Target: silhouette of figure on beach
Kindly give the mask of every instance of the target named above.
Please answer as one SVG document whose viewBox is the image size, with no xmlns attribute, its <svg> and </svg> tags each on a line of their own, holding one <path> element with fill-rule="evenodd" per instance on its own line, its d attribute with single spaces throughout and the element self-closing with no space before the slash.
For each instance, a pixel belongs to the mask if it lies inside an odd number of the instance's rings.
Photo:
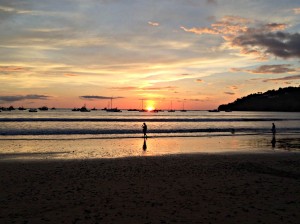
<svg viewBox="0 0 300 224">
<path fill-rule="evenodd" d="M 272 129 L 271 129 L 274 136 L 276 133 L 276 127 L 274 123 L 272 123 Z"/>
<path fill-rule="evenodd" d="M 143 123 L 142 128 L 144 136 L 144 138 L 147 138 L 147 127 L 146 123 Z"/>
<path fill-rule="evenodd" d="M 147 149 L 146 138 L 144 138 L 143 146 L 143 150 L 146 151 Z"/>
</svg>

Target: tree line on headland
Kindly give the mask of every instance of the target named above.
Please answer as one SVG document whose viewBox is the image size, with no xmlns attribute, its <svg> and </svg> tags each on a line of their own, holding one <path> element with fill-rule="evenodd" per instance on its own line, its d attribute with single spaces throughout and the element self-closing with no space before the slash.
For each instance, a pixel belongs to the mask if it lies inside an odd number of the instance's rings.
<svg viewBox="0 0 300 224">
<path fill-rule="evenodd" d="M 260 92 L 249 95 L 238 99 L 231 103 L 220 105 L 217 109 L 221 111 L 226 111 L 230 110 L 235 111 L 273 111 L 296 112 L 300 112 L 300 87 L 287 87 L 285 88 L 280 88 L 277 90 L 270 90 L 264 93 Z"/>
</svg>

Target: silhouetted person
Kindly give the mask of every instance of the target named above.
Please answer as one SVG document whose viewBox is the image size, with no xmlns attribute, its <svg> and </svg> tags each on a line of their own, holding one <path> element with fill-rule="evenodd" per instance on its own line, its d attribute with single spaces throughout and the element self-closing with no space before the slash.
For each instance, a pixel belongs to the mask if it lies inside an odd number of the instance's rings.
<svg viewBox="0 0 300 224">
<path fill-rule="evenodd" d="M 276 144 L 275 133 L 272 138 L 271 145 L 272 143 L 272 148 L 275 148 Z"/>
<path fill-rule="evenodd" d="M 274 136 L 276 133 L 276 127 L 274 123 L 272 123 L 272 129 L 271 129 Z"/>
<path fill-rule="evenodd" d="M 144 136 L 145 139 L 147 136 L 147 125 L 144 123 L 143 122 L 142 128 Z"/>
<path fill-rule="evenodd" d="M 143 149 L 145 152 L 147 149 L 146 138 L 144 138 Z"/>
</svg>

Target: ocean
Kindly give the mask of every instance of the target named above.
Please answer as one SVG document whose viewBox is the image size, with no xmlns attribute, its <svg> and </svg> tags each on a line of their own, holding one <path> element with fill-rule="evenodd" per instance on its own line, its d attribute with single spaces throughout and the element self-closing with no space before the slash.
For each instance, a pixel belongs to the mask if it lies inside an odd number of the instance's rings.
<svg viewBox="0 0 300 224">
<path fill-rule="evenodd" d="M 275 123 L 278 134 L 296 134 L 300 133 L 300 113 L 278 112 L 223 112 L 191 111 L 183 112 L 179 111 L 173 112 L 140 112 L 136 111 L 108 112 L 101 110 L 88 112 L 72 111 L 69 109 L 55 109 L 57 110 L 39 111 L 33 114 L 27 111 L 2 111 L 0 114 L 0 139 L 5 139 L 9 138 L 14 139 L 54 138 L 66 138 L 70 139 L 75 138 L 131 138 L 142 137 L 142 129 L 141 127 L 144 122 L 148 125 L 148 137 L 174 137 L 179 136 L 183 137 L 204 136 L 244 135 L 263 134 L 271 134 L 272 123 Z"/>
<path fill-rule="evenodd" d="M 286 151 L 300 152 L 300 113 L 274 112 L 210 112 L 206 111 L 168 112 L 140 112 L 136 111 L 108 112 L 101 110 L 87 112 L 71 111 L 71 109 L 55 109 L 57 110 L 40 111 L 33 113 L 26 111 L 0 111 L 0 160 L 25 160 L 74 159 L 115 158 L 137 156 L 155 156 L 175 154 L 241 152 L 262 152 L 273 153 L 277 151 Z M 148 127 L 147 139 L 143 139 L 142 125 L 145 121 Z M 275 123 L 277 132 L 275 137 L 271 134 L 272 123 Z"/>
</svg>

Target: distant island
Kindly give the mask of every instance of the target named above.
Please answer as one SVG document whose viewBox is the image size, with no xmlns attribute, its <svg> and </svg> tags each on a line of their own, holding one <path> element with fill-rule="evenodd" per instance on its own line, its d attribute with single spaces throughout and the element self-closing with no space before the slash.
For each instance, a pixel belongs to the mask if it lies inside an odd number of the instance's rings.
<svg viewBox="0 0 300 224">
<path fill-rule="evenodd" d="M 300 112 L 300 87 L 288 87 L 286 88 L 280 88 L 277 90 L 270 90 L 264 93 L 260 92 L 243 97 L 238 99 L 231 103 L 218 106 L 218 110 L 223 111 L 272 111 L 295 112 Z"/>
</svg>

